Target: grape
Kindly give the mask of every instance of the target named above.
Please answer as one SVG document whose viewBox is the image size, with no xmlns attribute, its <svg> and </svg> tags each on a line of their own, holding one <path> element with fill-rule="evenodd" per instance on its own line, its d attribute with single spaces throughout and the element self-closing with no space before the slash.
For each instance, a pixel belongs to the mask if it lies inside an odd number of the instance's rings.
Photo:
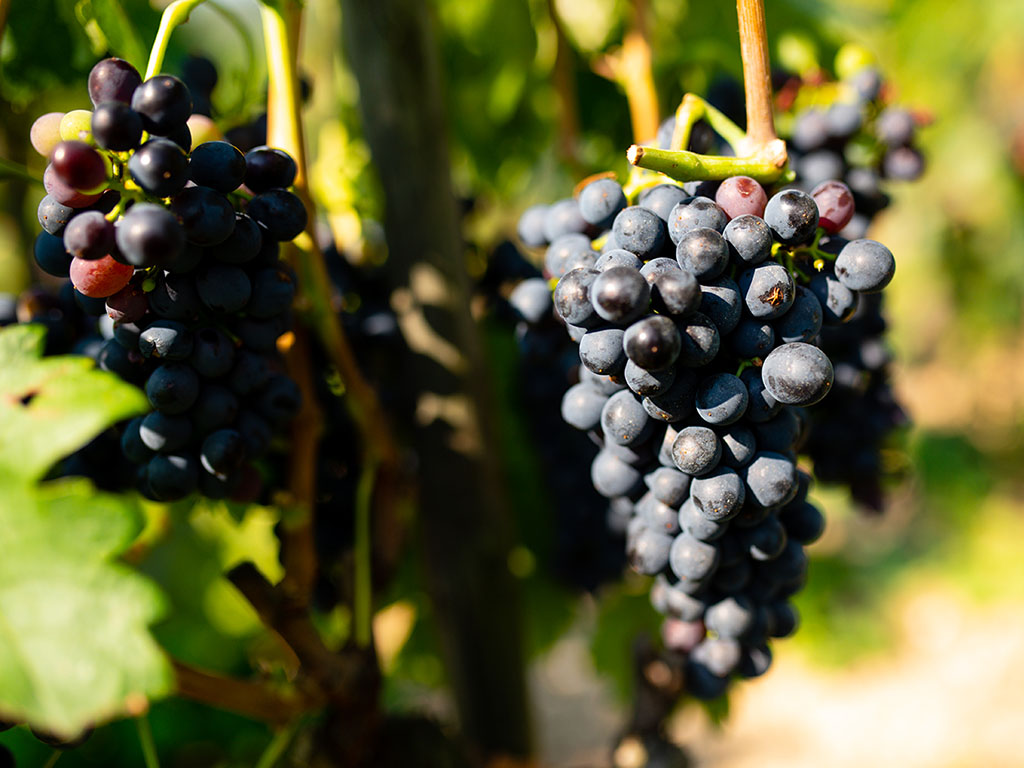
<svg viewBox="0 0 1024 768">
<path fill-rule="evenodd" d="M 272 430 L 268 422 L 250 410 L 242 409 L 239 414 L 235 424 L 236 430 L 240 433 L 243 439 L 246 451 L 251 456 L 258 456 L 265 453 L 273 436 Z"/>
<path fill-rule="evenodd" d="M 185 242 L 180 252 L 174 257 L 162 264 L 162 266 L 166 272 L 178 274 L 183 274 L 191 272 L 197 268 L 203 261 L 206 255 L 203 248 L 191 243 Z"/>
<path fill-rule="evenodd" d="M 517 231 L 520 239 L 529 247 L 538 247 L 544 245 L 548 242 L 544 232 L 544 227 L 548 206 L 544 205 L 534 205 L 524 211 L 519 220 Z"/>
<path fill-rule="evenodd" d="M 795 299 L 795 285 L 791 276 L 786 268 L 775 262 L 768 262 L 746 270 L 739 276 L 739 286 L 748 314 L 757 319 L 772 319 L 780 317 L 788 311 Z"/>
<path fill-rule="evenodd" d="M 140 385 L 146 374 L 145 359 L 136 351 L 132 352 L 113 339 L 108 339 L 104 344 L 96 358 L 97 366 L 102 370 L 113 372 L 126 381 Z"/>
<path fill-rule="evenodd" d="M 59 178 L 50 163 L 44 171 L 43 182 L 48 196 L 61 205 L 77 209 L 84 208 L 91 205 L 100 200 L 101 194 L 97 193 L 89 194 L 80 192 L 66 184 Z"/>
<path fill-rule="evenodd" d="M 906 110 L 896 107 L 889 107 L 881 112 L 876 121 L 875 126 L 876 135 L 889 147 L 899 147 L 907 145 L 912 141 L 916 128 L 913 116 Z"/>
<path fill-rule="evenodd" d="M 866 293 L 880 292 L 892 280 L 895 270 L 895 262 L 891 251 L 879 242 L 867 239 L 858 239 L 850 242 L 843 248 L 835 262 L 835 274 L 839 281 L 850 290 Z"/>
<path fill-rule="evenodd" d="M 185 124 L 171 131 L 165 138 L 177 145 L 187 154 L 192 150 L 192 136 L 189 127 Z"/>
<path fill-rule="evenodd" d="M 728 425 L 736 422 L 745 414 L 749 400 L 746 385 L 737 377 L 731 374 L 721 373 L 706 378 L 699 383 L 695 398 L 696 410 L 701 419 L 713 425 Z"/>
<path fill-rule="evenodd" d="M 177 320 L 190 324 L 197 320 L 202 310 L 202 305 L 192 277 L 185 275 L 166 274 L 158 278 L 154 290 L 149 293 L 149 301 L 152 311 L 160 317 L 168 319 Z"/>
<path fill-rule="evenodd" d="M 825 181 L 814 188 L 811 193 L 817 207 L 819 215 L 819 224 L 828 234 L 835 234 L 845 227 L 849 222 L 854 212 L 854 200 L 850 189 L 840 181 Z"/>
<path fill-rule="evenodd" d="M 133 180 L 148 193 L 157 197 L 169 197 L 175 195 L 184 188 L 188 180 L 188 160 L 186 155 L 178 145 L 165 138 L 153 138 L 138 148 L 129 160 L 128 167 Z"/>
<path fill-rule="evenodd" d="M 194 370 L 186 364 L 171 362 L 157 367 L 146 382 L 145 389 L 148 399 L 154 408 L 168 414 L 181 414 L 188 410 L 197 400 L 199 389 L 199 379 Z"/>
<path fill-rule="evenodd" d="M 567 198 L 554 203 L 547 208 L 543 227 L 544 237 L 547 242 L 553 243 L 561 236 L 570 234 L 586 232 L 587 224 L 580 213 L 577 201 L 571 198 Z"/>
<path fill-rule="evenodd" d="M 75 210 L 56 201 L 53 197 L 47 195 L 40 201 L 37 211 L 37 219 L 45 232 L 51 235 L 61 235 L 68 221 L 75 214 Z"/>
<path fill-rule="evenodd" d="M 223 141 L 209 141 L 196 146 L 190 156 L 190 178 L 198 185 L 211 188 L 225 194 L 238 189 L 246 179 L 247 167 L 246 156 L 230 143 Z M 289 186 L 290 184 L 275 184 L 268 188 Z"/>
<path fill-rule="evenodd" d="M 668 223 L 668 233 L 672 242 L 678 244 L 683 235 L 692 230 L 702 228 L 709 228 L 721 233 L 728 223 L 729 219 L 723 210 L 712 200 L 706 197 L 699 196 L 683 200 L 675 205 L 669 214 Z"/>
<path fill-rule="evenodd" d="M 692 373 L 683 369 L 677 369 L 674 382 L 668 389 L 661 393 L 643 398 L 642 405 L 649 416 L 660 421 L 672 423 L 684 420 L 691 415 L 694 407 L 695 377 Z"/>
<path fill-rule="evenodd" d="M 230 235 L 213 250 L 213 255 L 219 260 L 227 263 L 238 264 L 249 262 L 256 258 L 265 244 L 276 249 L 277 243 L 269 239 L 264 243 L 260 228 L 246 213 L 235 212 L 234 228 Z M 275 251 L 274 259 L 268 259 L 272 264 L 278 261 Z"/>
<path fill-rule="evenodd" d="M 587 331 L 580 343 L 579 350 L 580 359 L 584 366 L 594 373 L 602 375 L 618 375 L 622 373 L 626 364 L 627 358 L 623 345 L 624 332 L 614 327 Z"/>
<path fill-rule="evenodd" d="M 50 159 L 54 174 L 66 185 L 76 190 L 92 193 L 107 182 L 107 168 L 101 156 L 86 143 L 79 141 L 61 141 L 54 149 Z"/>
<path fill-rule="evenodd" d="M 818 211 L 814 199 L 799 190 L 788 189 L 777 193 L 768 201 L 765 211 L 764 220 L 779 241 L 786 245 L 798 245 L 810 242 L 813 238 L 818 224 Z"/>
<path fill-rule="evenodd" d="M 33 147 L 39 155 L 49 158 L 57 144 L 61 141 L 60 132 L 60 123 L 65 113 L 60 112 L 49 112 L 36 119 L 30 129 L 30 141 Z"/>
<path fill-rule="evenodd" d="M 623 377 L 629 389 L 642 397 L 656 396 L 665 392 L 671 387 L 675 380 L 675 369 L 671 367 L 663 371 L 651 372 L 639 366 L 630 359 L 625 366 Z"/>
<path fill-rule="evenodd" d="M 818 509 L 807 501 L 794 501 L 782 508 L 779 513 L 779 519 L 790 538 L 804 545 L 810 544 L 820 538 L 825 528 L 825 518 Z"/>
<path fill-rule="evenodd" d="M 276 429 L 280 430 L 287 426 L 299 410 L 302 402 L 302 396 L 297 384 L 290 378 L 284 375 L 276 375 L 271 378 L 258 396 L 257 405 L 261 415 L 267 419 Z"/>
<path fill-rule="evenodd" d="M 705 281 L 700 287 L 701 295 L 700 311 L 713 322 L 721 334 L 727 334 L 733 331 L 740 321 L 743 303 L 736 283 L 728 277 L 722 277 L 712 282 Z"/>
<path fill-rule="evenodd" d="M 758 445 L 762 449 L 781 453 L 785 453 L 793 450 L 800 436 L 800 423 L 794 409 L 790 407 L 784 407 L 771 419 L 753 425 Z"/>
<path fill-rule="evenodd" d="M 561 276 L 553 295 L 553 303 L 556 310 L 566 323 L 585 328 L 595 326 L 601 322 L 596 313 L 590 297 L 591 288 L 599 274 L 595 269 L 574 269 Z"/>
<path fill-rule="evenodd" d="M 670 554 L 670 548 L 674 548 L 674 540 L 672 536 L 650 528 L 644 528 L 635 535 L 627 538 L 627 559 L 630 566 L 639 573 L 646 575 L 655 575 L 664 569 L 669 562 Z"/>
<path fill-rule="evenodd" d="M 144 417 L 139 428 L 139 438 L 146 447 L 155 452 L 168 453 L 176 451 L 186 446 L 192 435 L 192 425 L 189 419 L 183 416 L 168 415 L 155 410 Z"/>
<path fill-rule="evenodd" d="M 746 499 L 762 508 L 770 509 L 780 507 L 792 499 L 797 490 L 796 467 L 791 461 L 781 454 L 762 450 L 742 471 L 747 490 Z"/>
<path fill-rule="evenodd" d="M 578 203 L 581 216 L 587 223 L 603 229 L 608 228 L 617 216 L 627 205 L 626 199 L 621 185 L 613 179 L 607 178 L 601 178 L 590 183 L 583 187 L 579 194 Z"/>
<path fill-rule="evenodd" d="M 644 190 L 639 196 L 638 201 L 640 205 L 654 213 L 667 224 L 673 208 L 688 197 L 682 187 L 675 184 L 660 184 L 654 187 Z"/>
<path fill-rule="evenodd" d="M 685 319 L 685 325 L 680 328 L 682 345 L 678 359 L 681 365 L 688 367 L 698 367 L 708 364 L 718 353 L 720 345 L 720 338 L 718 330 L 712 321 L 700 312 L 694 312 Z"/>
<path fill-rule="evenodd" d="M 139 340 L 139 348 L 143 356 L 169 360 L 186 360 L 193 351 L 194 340 L 192 334 L 184 325 L 176 321 L 168 320 L 157 320 L 140 333 Z"/>
<path fill-rule="evenodd" d="M 637 319 L 646 312 L 650 297 L 650 289 L 648 283 L 640 273 L 627 267 L 614 267 L 599 274 L 590 287 L 590 296 L 595 310 L 600 317 L 610 322 L 625 324 Z"/>
<path fill-rule="evenodd" d="M 701 621 L 686 622 L 668 618 L 663 621 L 661 628 L 662 642 L 666 649 L 678 653 L 689 653 L 705 636 L 705 628 Z M 663 607 L 656 608 L 663 613 L 667 612 Z"/>
<path fill-rule="evenodd" d="M 701 515 L 714 522 L 728 520 L 736 516 L 743 505 L 745 497 L 745 488 L 742 478 L 731 468 L 720 466 L 704 476 L 694 479 L 691 483 L 691 497 Z"/>
<path fill-rule="evenodd" d="M 305 230 L 308 219 L 307 212 L 302 202 L 296 195 L 283 189 L 272 189 L 253 198 L 248 205 L 248 214 L 262 229 L 264 235 L 280 242 L 291 241 Z"/>
<path fill-rule="evenodd" d="M 665 239 L 665 224 L 656 214 L 640 206 L 630 206 L 617 214 L 612 225 L 612 237 L 617 247 L 632 252 L 642 260 L 647 260 L 656 256 L 661 249 Z"/>
<path fill-rule="evenodd" d="M 750 215 L 744 214 L 733 219 L 724 229 L 723 236 L 728 244 L 730 253 L 734 256 L 738 263 L 744 263 L 751 266 L 756 266 L 770 257 L 773 240 L 771 230 L 763 219 Z"/>
<path fill-rule="evenodd" d="M 73 256 L 64 248 L 63 238 L 52 235 L 45 231 L 39 233 L 34 241 L 33 252 L 34 258 L 39 268 L 48 274 L 58 277 L 68 277 Z"/>
<path fill-rule="evenodd" d="M 184 454 L 173 454 L 169 455 L 157 455 L 146 466 L 146 483 L 149 490 L 157 500 L 170 501 L 181 499 L 195 491 L 198 481 L 198 470 L 196 462 L 191 456 Z"/>
<path fill-rule="evenodd" d="M 716 193 L 715 202 L 725 213 L 728 218 L 732 219 L 742 215 L 763 216 L 767 200 L 767 196 L 762 186 L 752 178 L 745 176 L 736 176 L 723 180 Z"/>
<path fill-rule="evenodd" d="M 211 433 L 203 440 L 200 456 L 202 467 L 209 473 L 222 480 L 226 480 L 229 473 L 239 468 L 245 459 L 246 451 L 245 441 L 238 431 L 230 429 L 222 429 Z"/>
<path fill-rule="evenodd" d="M 600 424 L 602 410 L 608 398 L 598 391 L 586 384 L 580 383 L 567 390 L 562 399 L 561 406 L 561 414 L 564 421 L 574 427 L 581 430 L 591 430 Z"/>
<path fill-rule="evenodd" d="M 667 271 L 656 276 L 651 286 L 651 306 L 655 311 L 680 317 L 694 313 L 700 306 L 703 300 L 702 288 L 692 273 L 678 268 L 678 263 L 665 259 L 677 267 L 674 271 Z M 654 259 L 650 264 L 659 259 Z"/>
<path fill-rule="evenodd" d="M 528 323 L 533 324 L 540 323 L 552 310 L 552 296 L 547 281 L 542 278 L 532 278 L 523 281 L 516 286 L 509 298 L 509 303 L 519 316 Z"/>
<path fill-rule="evenodd" d="M 702 665 L 714 675 L 720 678 L 726 678 L 737 668 L 740 662 L 742 652 L 740 643 L 734 639 L 718 637 L 719 638 L 707 638 L 695 647 L 690 657 L 693 663 Z"/>
<path fill-rule="evenodd" d="M 247 308 L 247 313 L 253 317 L 262 318 L 269 318 L 286 312 L 291 305 L 296 292 L 296 287 L 292 276 L 286 269 L 278 268 L 268 268 L 260 270 L 252 275 L 252 293 Z"/>
<path fill-rule="evenodd" d="M 649 284 L 653 286 L 658 278 L 666 274 L 673 273 L 677 274 L 681 272 L 681 268 L 676 260 L 664 257 L 657 257 L 643 264 L 639 270 L 641 275 L 646 279 Z"/>
<path fill-rule="evenodd" d="M 748 400 L 747 419 L 755 423 L 762 423 L 772 418 L 778 413 L 782 406 L 766 389 L 759 369 L 750 368 L 744 371 L 740 377 L 747 387 L 748 393 Z"/>
<path fill-rule="evenodd" d="M 858 296 L 837 279 L 832 271 L 828 270 L 814 275 L 809 283 L 808 287 L 818 300 L 822 310 L 823 322 L 827 324 L 843 323 L 850 319 L 856 309 Z"/>
<path fill-rule="evenodd" d="M 777 402 L 790 405 L 810 405 L 821 400 L 831 388 L 834 375 L 832 365 L 827 356 L 818 348 L 805 343 L 792 343 L 779 346 L 766 357 L 762 369 L 763 380 L 766 389 Z"/>
<path fill-rule="evenodd" d="M 261 146 L 247 152 L 244 157 L 245 165 L 245 185 L 252 191 L 258 195 L 273 189 L 284 189 L 291 186 L 294 182 L 297 174 L 297 166 L 295 160 L 287 153 L 282 150 Z"/>
<path fill-rule="evenodd" d="M 136 69 L 128 62 L 122 59 L 114 58 L 109 58 L 99 61 L 91 70 L 88 79 L 88 89 L 90 98 L 93 104 L 97 106 L 105 102 L 116 101 L 126 103 L 130 103 L 133 94 L 142 82 L 141 77 Z"/>
<path fill-rule="evenodd" d="M 63 243 L 67 252 L 80 259 L 91 260 L 99 259 L 109 254 L 114 246 L 114 225 L 97 211 L 86 211 L 74 217 L 66 226 L 63 235 Z"/>
<path fill-rule="evenodd" d="M 672 320 L 662 315 L 651 315 L 630 325 L 624 333 L 623 344 L 627 357 L 638 366 L 651 372 L 655 372 L 667 369 L 674 364 L 679 355 L 682 343 L 679 332 Z"/>
<path fill-rule="evenodd" d="M 687 498 L 691 478 L 685 473 L 666 467 L 660 467 L 644 477 L 644 481 L 654 498 L 663 504 L 673 507 L 677 507 Z"/>
<path fill-rule="evenodd" d="M 139 145 L 143 131 L 142 118 L 125 103 L 114 101 L 98 104 L 92 116 L 91 127 L 93 138 L 101 148 L 117 152 L 122 152 L 134 149 Z"/>
<path fill-rule="evenodd" d="M 149 203 L 138 203 L 132 206 L 116 228 L 116 241 L 118 249 L 125 260 L 130 264 L 140 267 L 160 266 L 173 262 L 184 252 L 184 233 L 174 215 L 164 207 Z"/>
<path fill-rule="evenodd" d="M 829 127 L 826 115 L 818 110 L 812 109 L 799 114 L 793 127 L 792 143 L 795 148 L 804 153 L 820 148 L 827 143 L 829 135 Z"/>
<path fill-rule="evenodd" d="M 650 419 L 642 405 L 632 392 L 624 390 L 611 396 L 603 406 L 601 414 L 601 426 L 606 439 L 615 444 L 626 446 L 641 442 L 650 432 Z"/>
<path fill-rule="evenodd" d="M 656 609 L 668 616 L 684 621 L 699 621 L 706 608 L 706 603 L 700 598 L 689 594 L 680 589 L 675 585 L 670 584 L 664 574 L 658 574 L 651 591 L 651 600 Z M 703 638 L 703 625 L 701 625 L 702 633 Z"/>
<path fill-rule="evenodd" d="M 723 236 L 716 230 L 704 227 L 689 230 L 680 237 L 677 243 L 676 258 L 680 266 L 702 281 L 712 280 L 722 274 L 729 262 L 729 253 L 728 246 Z"/>
<path fill-rule="evenodd" d="M 794 159 L 795 168 L 803 186 L 807 188 L 812 188 L 820 184 L 843 176 L 845 168 L 844 158 L 829 150 L 818 150 L 799 158 Z"/>
<path fill-rule="evenodd" d="M 92 137 L 91 125 L 93 113 L 87 110 L 78 109 L 67 112 L 61 119 L 59 130 L 61 139 L 65 141 L 78 141 L 90 144 Z"/>
<path fill-rule="evenodd" d="M 708 607 L 704 619 L 707 629 L 721 637 L 737 639 L 742 637 L 747 631 L 753 627 L 755 619 L 753 604 L 749 599 L 741 595 L 728 597 Z"/>
<path fill-rule="evenodd" d="M 771 604 L 768 611 L 769 615 L 768 622 L 770 629 L 769 636 L 777 638 L 784 638 L 792 635 L 796 630 L 799 624 L 799 616 L 792 604 L 784 600 L 780 600 Z"/>
<path fill-rule="evenodd" d="M 821 305 L 814 293 L 810 290 L 802 286 L 797 286 L 794 302 L 786 314 L 777 320 L 775 324 L 776 337 L 783 343 L 802 342 L 808 342 L 815 338 L 822 327 L 823 317 Z"/>
<path fill-rule="evenodd" d="M 719 554 L 717 548 L 712 544 L 701 541 L 684 532 L 671 540 L 671 546 L 668 555 L 668 564 L 672 571 L 681 582 L 698 583 L 707 579 L 718 565 Z"/>
<path fill-rule="evenodd" d="M 837 103 L 831 105 L 826 113 L 827 129 L 830 137 L 834 139 L 847 140 L 854 136 L 860 129 L 863 121 L 861 109 L 857 104 Z"/>
<path fill-rule="evenodd" d="M 149 310 L 149 304 L 148 297 L 139 284 L 133 279 L 129 284 L 116 293 L 106 298 L 105 307 L 107 315 L 117 323 L 131 324 L 141 320 Z"/>
<path fill-rule="evenodd" d="M 689 426 L 681 430 L 676 436 L 671 448 L 671 457 L 676 467 L 683 472 L 691 476 L 698 476 L 706 474 L 716 467 L 721 457 L 722 447 L 718 438 L 714 431 L 706 427 L 696 426 Z"/>
<path fill-rule="evenodd" d="M 729 430 L 721 433 L 719 437 L 722 447 L 721 463 L 734 469 L 739 469 L 747 465 L 752 459 L 757 447 L 754 435 L 750 430 L 744 426 L 738 424 L 731 426 Z"/>
<path fill-rule="evenodd" d="M 602 495 L 609 498 L 627 495 L 637 487 L 641 481 L 641 473 L 637 470 L 613 455 L 610 451 L 602 450 L 595 458 L 591 467 L 591 478 L 595 489 Z"/>
<path fill-rule="evenodd" d="M 772 656 L 769 647 L 765 644 L 760 645 L 745 647 L 743 657 L 740 662 L 739 669 L 739 673 L 746 678 L 753 678 L 758 677 L 766 673 L 772 662 Z"/>
<path fill-rule="evenodd" d="M 245 307 L 251 297 L 252 287 L 248 274 L 242 268 L 213 262 L 200 272 L 195 282 L 199 297 L 203 304 L 212 311 L 226 313 L 235 313 Z"/>
<path fill-rule="evenodd" d="M 756 320 L 744 318 L 737 326 L 728 339 L 732 349 L 740 358 L 759 358 L 767 354 L 775 345 L 775 335 L 773 327 L 769 324 Z"/>
<path fill-rule="evenodd" d="M 122 433 L 120 442 L 123 454 L 132 462 L 138 464 L 146 463 L 152 458 L 154 451 L 145 444 L 141 437 L 141 426 L 143 421 L 143 417 L 136 417 L 129 422 Z"/>
<path fill-rule="evenodd" d="M 580 254 L 588 254 L 592 252 L 590 240 L 584 235 L 577 233 L 571 233 L 559 237 L 550 244 L 545 255 L 545 268 L 549 274 L 555 277 L 560 277 L 570 270 L 570 263 L 579 258 Z"/>
<path fill-rule="evenodd" d="M 141 115 L 145 130 L 157 136 L 166 136 L 175 130 L 185 125 L 192 111 L 192 100 L 187 86 L 176 77 L 168 75 L 157 75 L 144 82 L 135 89 L 131 97 L 131 108 Z"/>
<path fill-rule="evenodd" d="M 239 411 L 239 400 L 227 387 L 207 383 L 202 387 L 195 404 L 189 412 L 190 417 L 197 433 L 206 434 L 231 424 L 235 421 Z"/>
<path fill-rule="evenodd" d="M 925 163 L 923 155 L 913 147 L 897 147 L 886 152 L 883 158 L 882 165 L 883 172 L 887 178 L 905 181 L 912 181 L 918 179 L 924 173 Z"/>
<path fill-rule="evenodd" d="M 708 519 L 698 510 L 691 496 L 681 505 L 678 517 L 680 528 L 689 535 L 701 541 L 708 542 L 719 540 L 726 532 L 728 528 L 728 521 L 717 522 Z"/>
<path fill-rule="evenodd" d="M 232 329 L 236 336 L 246 345 L 257 352 L 272 353 L 276 348 L 278 339 L 288 328 L 288 320 L 283 315 L 275 318 L 265 320 L 253 318 L 241 318 L 234 323 Z"/>
<path fill-rule="evenodd" d="M 643 262 L 634 254 L 628 251 L 621 249 L 614 249 L 601 254 L 595 263 L 593 268 L 600 272 L 616 266 L 624 266 L 641 271 L 644 266 Z"/>
<path fill-rule="evenodd" d="M 196 186 L 184 189 L 171 200 L 171 210 L 180 220 L 187 242 L 203 246 L 213 246 L 226 240 L 232 234 L 235 224 L 235 213 L 230 203 L 224 195 L 207 187 Z"/>
<path fill-rule="evenodd" d="M 131 279 L 134 269 L 129 265 L 123 264 L 115 260 L 109 255 L 102 258 L 93 260 L 74 258 L 70 264 L 69 273 L 72 283 L 76 289 L 86 296 L 94 298 L 105 298 L 116 293 L 126 286 Z"/>
</svg>

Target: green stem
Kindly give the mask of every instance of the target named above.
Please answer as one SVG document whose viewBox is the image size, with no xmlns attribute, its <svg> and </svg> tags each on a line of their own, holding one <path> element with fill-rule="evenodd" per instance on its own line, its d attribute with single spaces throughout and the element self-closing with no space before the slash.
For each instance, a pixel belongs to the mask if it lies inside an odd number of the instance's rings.
<svg viewBox="0 0 1024 768">
<path fill-rule="evenodd" d="M 356 492 L 354 553 L 355 557 L 354 599 L 353 603 L 354 621 L 354 635 L 357 646 L 361 648 L 368 648 L 372 640 L 372 547 L 371 510 L 376 476 L 378 467 L 370 452 L 366 451 L 364 455 L 365 463 L 361 473 Z"/>
<path fill-rule="evenodd" d="M 159 760 L 150 725 L 147 717 L 144 715 L 135 718 L 140 743 L 146 768 L 160 768 Z"/>
<path fill-rule="evenodd" d="M 704 100 L 704 118 L 715 132 L 728 143 L 733 150 L 739 154 L 747 138 L 746 132 L 737 125 L 723 113 Z"/>
<path fill-rule="evenodd" d="M 17 178 L 28 181 L 42 184 L 42 179 L 33 174 L 25 167 L 3 158 L 0 158 L 0 179 L 9 178 Z"/>
<path fill-rule="evenodd" d="M 63 753 L 59 750 L 54 750 L 50 757 L 47 761 L 41 768 L 53 768 L 61 757 Z"/>
<path fill-rule="evenodd" d="M 297 723 L 294 723 L 276 732 L 253 768 L 272 768 L 281 758 L 294 736 L 297 729 Z"/>
<path fill-rule="evenodd" d="M 295 184 L 304 187 L 306 166 L 304 144 L 300 123 L 300 101 L 293 58 L 290 54 L 290 38 L 287 23 L 279 10 L 261 1 L 260 10 L 264 37 L 265 53 L 268 70 L 268 114 L 268 123 L 274 123 L 276 138 L 275 145 L 291 153 L 296 161 L 299 171 Z"/>
<path fill-rule="evenodd" d="M 151 50 L 144 79 L 150 79 L 161 71 L 171 35 L 175 28 L 187 21 L 192 11 L 206 0 L 176 0 L 163 11 L 158 31 Z"/>
<path fill-rule="evenodd" d="M 661 172 L 679 181 L 710 180 L 719 180 L 738 175 L 746 175 L 762 183 L 772 183 L 782 180 L 785 176 L 785 170 L 771 162 L 754 157 L 723 157 L 704 155 L 682 150 L 677 151 L 633 145 L 627 153 L 627 158 L 632 165 Z"/>
</svg>

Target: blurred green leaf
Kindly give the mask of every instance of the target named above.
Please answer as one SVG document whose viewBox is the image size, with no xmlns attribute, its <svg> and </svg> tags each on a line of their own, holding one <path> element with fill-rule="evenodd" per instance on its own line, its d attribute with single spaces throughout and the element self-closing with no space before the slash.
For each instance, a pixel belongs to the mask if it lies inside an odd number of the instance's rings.
<svg viewBox="0 0 1024 768">
<path fill-rule="evenodd" d="M 0 586 L 0 709 L 6 719 L 25 720 L 35 727 L 71 737 L 91 725 L 138 708 L 141 700 L 167 695 L 173 686 L 169 665 L 147 628 L 164 613 L 164 601 L 158 589 L 149 581 L 110 559 L 128 548 L 142 526 L 138 507 L 129 499 L 97 493 L 87 481 L 73 480 L 47 484 L 38 488 L 7 486 L 0 512 Z"/>
<path fill-rule="evenodd" d="M 591 654 L 597 673 L 611 680 L 618 695 L 624 699 L 629 698 L 634 686 L 634 662 L 633 645 L 639 636 L 648 635 L 653 641 L 657 638 L 662 617 L 651 606 L 648 588 L 649 580 L 629 577 L 623 584 L 610 586 L 603 591 L 598 605 L 599 609 L 596 626 L 591 640 Z"/>
<path fill-rule="evenodd" d="M 0 443 L 0 475 L 31 481 L 41 478 L 56 461 L 72 452 L 104 429 L 120 420 L 145 411 L 149 407 L 143 392 L 110 373 L 97 370 L 91 360 L 83 357 L 41 357 L 44 331 L 41 326 L 17 325 L 0 330 L 0 433 L 6 437 Z"/>
<path fill-rule="evenodd" d="M 88 32 L 93 26 L 100 33 L 99 37 L 94 39 L 94 51 L 98 56 L 108 51 L 131 62 L 140 72 L 144 71 L 148 57 L 148 49 L 134 23 L 120 0 L 80 0 L 76 5 L 76 13 Z M 96 45 L 97 40 L 101 45 Z"/>
</svg>

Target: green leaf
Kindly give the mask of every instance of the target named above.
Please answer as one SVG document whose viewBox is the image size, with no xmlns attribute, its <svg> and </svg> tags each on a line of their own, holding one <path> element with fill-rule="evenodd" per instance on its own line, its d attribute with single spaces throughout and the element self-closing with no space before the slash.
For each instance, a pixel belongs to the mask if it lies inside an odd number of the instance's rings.
<svg viewBox="0 0 1024 768">
<path fill-rule="evenodd" d="M 141 528 L 138 506 L 127 498 L 95 493 L 91 484 L 83 480 L 66 480 L 37 487 L 12 485 L 4 487 L 0 510 L 0 638 L 0 711 L 5 719 L 21 720 L 61 736 L 71 736 L 95 723 L 137 710 L 148 699 L 168 694 L 174 683 L 169 665 L 147 628 L 164 613 L 164 599 L 152 582 L 110 559 L 129 547 Z"/>
<path fill-rule="evenodd" d="M 76 5 L 76 14 L 86 30 L 94 40 L 94 50 L 99 56 L 108 50 L 114 54 L 129 61 L 141 72 L 145 70 L 148 56 L 148 51 L 132 20 L 119 0 L 80 0 Z M 95 45 L 98 40 L 101 44 Z"/>
<path fill-rule="evenodd" d="M 55 462 L 80 447 L 102 430 L 118 421 L 145 411 L 148 407 L 144 393 L 110 373 L 97 370 L 89 358 L 68 356 L 41 358 L 44 330 L 37 326 L 16 325 L 0 330 L 0 436 L 0 477 L 9 476 L 31 481 L 41 478 Z"/>
</svg>

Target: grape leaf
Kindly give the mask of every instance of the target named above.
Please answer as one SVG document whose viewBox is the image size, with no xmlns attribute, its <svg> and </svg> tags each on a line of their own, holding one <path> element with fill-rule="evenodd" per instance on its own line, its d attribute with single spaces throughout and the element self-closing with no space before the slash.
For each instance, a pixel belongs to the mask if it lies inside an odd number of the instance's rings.
<svg viewBox="0 0 1024 768">
<path fill-rule="evenodd" d="M 164 598 L 156 586 L 127 567 L 110 560 L 130 546 L 142 526 L 138 506 L 128 498 L 97 493 L 87 480 L 61 480 L 37 487 L 14 483 L 4 486 L 0 510 L 0 640 L 0 712 L 5 720 L 27 721 L 33 726 L 67 737 L 106 719 L 139 711 L 148 699 L 171 693 L 173 680 L 169 664 L 150 634 L 147 626 L 161 617 L 165 609 Z"/>
<path fill-rule="evenodd" d="M 40 479 L 55 462 L 83 445 L 105 428 L 120 420 L 145 411 L 149 407 L 144 394 L 137 388 L 120 380 L 115 374 L 98 370 L 88 358 L 68 356 L 42 358 L 44 328 L 33 325 L 16 325 L 0 330 L 0 436 L 0 477 L 9 476 L 30 481 Z"/>
<path fill-rule="evenodd" d="M 101 55 L 108 51 L 131 62 L 140 72 L 144 72 L 147 62 L 148 52 L 142 36 L 137 29 L 137 19 L 133 19 L 120 0 L 78 0 L 75 7 L 76 15 L 93 42 L 94 54 Z"/>
</svg>

